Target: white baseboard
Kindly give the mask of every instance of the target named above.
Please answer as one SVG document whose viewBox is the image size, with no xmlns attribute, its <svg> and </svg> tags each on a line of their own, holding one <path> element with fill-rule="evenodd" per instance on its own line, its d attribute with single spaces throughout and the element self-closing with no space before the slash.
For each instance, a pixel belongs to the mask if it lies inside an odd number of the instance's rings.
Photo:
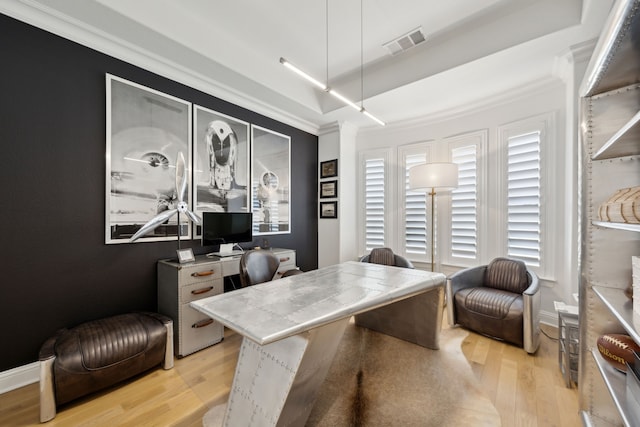
<svg viewBox="0 0 640 427">
<path fill-rule="evenodd" d="M 34 362 L 30 364 L 21 366 L 16 368 L 1 372 L 0 373 L 0 394 L 2 394 L 10 391 L 39 381 L 39 362 Z"/>
<path fill-rule="evenodd" d="M 556 311 L 551 312 L 542 310 L 540 312 L 540 322 L 547 325 L 552 326 L 557 328 L 558 324 L 558 315 Z"/>
</svg>

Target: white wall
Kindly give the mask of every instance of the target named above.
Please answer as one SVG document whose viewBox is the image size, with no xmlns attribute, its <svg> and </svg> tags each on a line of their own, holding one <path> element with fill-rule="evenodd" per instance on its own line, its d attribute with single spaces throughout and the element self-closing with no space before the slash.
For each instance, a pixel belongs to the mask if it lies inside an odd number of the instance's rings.
<svg viewBox="0 0 640 427">
<path fill-rule="evenodd" d="M 343 123 L 330 126 L 321 130 L 318 143 L 318 163 L 338 159 L 338 198 L 318 199 L 322 201 L 329 201 L 338 200 L 338 215 L 337 219 L 318 218 L 318 268 L 350 260 L 357 260 L 356 239 L 357 226 L 356 207 L 356 175 L 355 171 L 356 157 L 356 138 L 357 128 L 347 123 Z M 318 174 L 319 182 L 337 179 L 333 178 L 321 180 Z"/>
<path fill-rule="evenodd" d="M 425 117 L 402 126 L 362 129 L 357 136 L 357 153 L 377 149 L 390 148 L 391 158 L 389 175 L 398 177 L 398 147 L 424 141 L 435 141 L 432 153 L 433 161 L 447 161 L 447 150 L 442 141 L 456 135 L 485 130 L 488 134 L 488 173 L 497 168 L 497 143 L 499 126 L 540 115 L 552 114 L 554 126 L 549 132 L 555 147 L 545 163 L 555 169 L 550 171 L 553 181 L 543 196 L 543 208 L 552 213 L 549 219 L 555 226 L 554 242 L 549 247 L 552 253 L 552 267 L 542 278 L 542 305 L 541 318 L 548 323 L 555 324 L 556 318 L 553 301 L 557 300 L 576 305 L 571 298 L 572 293 L 577 292 L 578 228 L 577 194 L 578 156 L 577 131 L 577 98 L 575 87 L 581 79 L 588 56 L 585 52 L 589 48 L 584 46 L 561 57 L 561 78 L 553 77 L 532 83 L 527 87 L 505 94 L 498 94 L 484 103 L 441 114 L 436 117 Z M 479 246 L 485 248 L 486 253 L 480 254 L 481 260 L 487 262 L 503 253 L 491 238 Z M 489 233 L 502 216 L 500 212 L 488 212 Z M 437 270 L 449 275 L 463 267 L 455 265 L 438 265 Z M 391 227 L 389 242 L 397 242 L 400 237 L 397 227 Z M 449 212 L 438 211 L 440 218 L 448 218 Z M 396 197 L 389 197 L 388 202 L 396 205 Z M 448 209 L 443 202 L 437 209 Z M 393 206 L 391 210 L 397 212 L 400 206 Z"/>
</svg>

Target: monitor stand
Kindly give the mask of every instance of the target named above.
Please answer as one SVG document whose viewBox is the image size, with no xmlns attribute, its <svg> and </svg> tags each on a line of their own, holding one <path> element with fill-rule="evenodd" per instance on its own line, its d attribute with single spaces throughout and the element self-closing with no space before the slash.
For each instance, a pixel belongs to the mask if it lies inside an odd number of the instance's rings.
<svg viewBox="0 0 640 427">
<path fill-rule="evenodd" d="M 245 252 L 238 246 L 241 250 L 232 250 L 238 244 L 232 243 L 228 243 L 226 244 L 220 244 L 219 252 L 214 252 L 206 255 L 209 256 L 228 257 L 232 256 L 241 255 Z"/>
<path fill-rule="evenodd" d="M 230 252 L 216 252 L 208 253 L 207 256 L 209 257 L 213 256 L 222 257 L 229 257 L 234 256 L 241 255 L 245 252 L 238 250 L 234 250 Z"/>
</svg>

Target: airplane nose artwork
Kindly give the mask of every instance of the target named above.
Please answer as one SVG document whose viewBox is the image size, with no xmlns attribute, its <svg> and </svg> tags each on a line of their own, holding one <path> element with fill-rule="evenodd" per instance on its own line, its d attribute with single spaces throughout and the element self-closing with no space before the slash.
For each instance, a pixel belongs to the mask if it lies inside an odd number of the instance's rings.
<svg viewBox="0 0 640 427">
<path fill-rule="evenodd" d="M 237 147 L 237 139 L 235 134 L 229 125 L 225 121 L 215 120 L 209 124 L 206 135 L 205 135 L 209 157 L 210 185 L 213 189 L 227 190 L 231 190 L 235 174 L 235 166 Z"/>
</svg>

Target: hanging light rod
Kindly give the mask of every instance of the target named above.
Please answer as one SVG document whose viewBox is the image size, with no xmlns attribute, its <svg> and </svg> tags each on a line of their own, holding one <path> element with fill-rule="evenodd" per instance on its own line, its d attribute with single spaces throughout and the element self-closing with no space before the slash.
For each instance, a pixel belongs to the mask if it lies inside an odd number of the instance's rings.
<svg viewBox="0 0 640 427">
<path fill-rule="evenodd" d="M 363 107 L 358 105 L 341 94 L 303 71 L 282 57 L 280 59 L 280 63 L 292 71 L 323 91 L 327 92 L 345 104 L 360 112 L 382 126 L 386 126 L 386 123 L 374 116 Z"/>
</svg>

